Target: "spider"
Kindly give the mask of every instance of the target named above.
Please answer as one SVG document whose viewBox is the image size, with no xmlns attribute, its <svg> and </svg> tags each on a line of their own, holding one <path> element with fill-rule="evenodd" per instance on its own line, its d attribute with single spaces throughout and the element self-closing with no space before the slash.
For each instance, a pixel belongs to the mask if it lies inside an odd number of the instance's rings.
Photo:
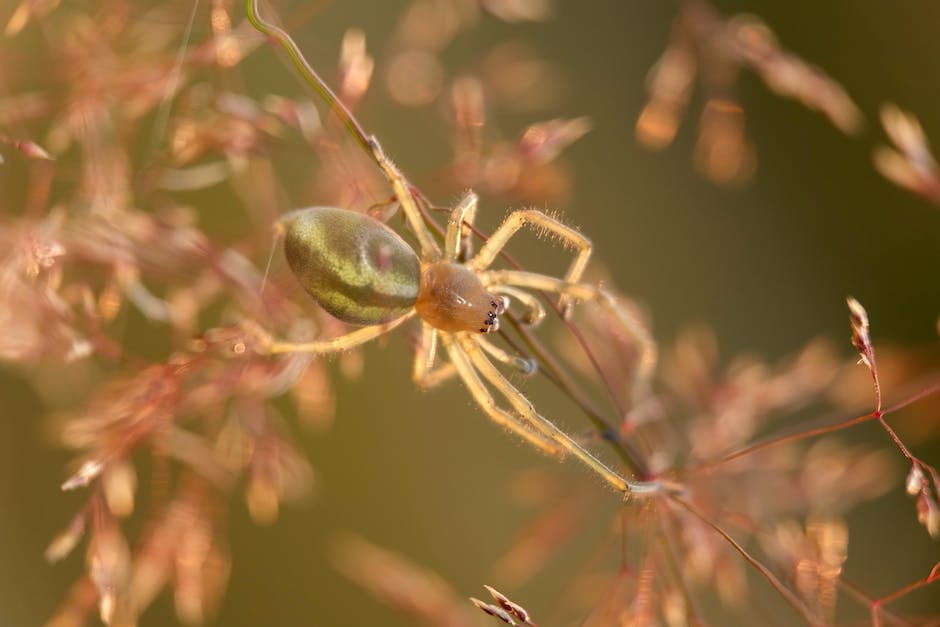
<svg viewBox="0 0 940 627">
<path fill-rule="evenodd" d="M 555 294 L 560 312 L 567 312 L 575 300 L 593 300 L 617 316 L 643 341 L 647 336 L 609 293 L 581 280 L 592 251 L 592 243 L 584 234 L 539 210 L 525 209 L 512 212 L 473 255 L 468 236 L 477 212 L 478 197 L 468 190 L 449 215 L 442 249 L 426 223 L 410 185 L 373 136 L 358 135 L 383 172 L 418 243 L 417 252 L 388 225 L 366 214 L 330 207 L 314 207 L 290 212 L 277 221 L 290 269 L 307 293 L 335 318 L 362 327 L 335 338 L 309 342 L 279 341 L 251 322 L 245 328 L 260 341 L 260 350 L 269 354 L 298 353 L 321 355 L 345 351 L 377 338 L 418 316 L 421 321 L 421 339 L 413 364 L 413 380 L 421 387 L 431 387 L 457 375 L 488 418 L 550 456 L 571 454 L 618 491 L 625 493 L 649 493 L 659 488 L 657 483 L 628 480 L 605 464 L 534 408 L 529 399 L 509 380 L 493 362 L 527 372 L 535 367 L 527 360 L 510 354 L 488 339 L 499 330 L 500 317 L 513 300 L 526 310 L 525 321 L 535 325 L 546 313 L 533 291 Z M 516 233 L 527 227 L 552 235 L 576 252 L 563 277 L 491 267 L 499 254 Z M 261 19 L 252 0 L 246 0 L 249 17 L 258 29 L 281 42 L 297 65 L 332 106 L 343 107 L 303 58 L 292 39 L 279 28 Z M 343 121 L 358 128 L 350 113 L 342 108 Z M 494 397 L 492 387 L 511 407 L 503 409 Z M 448 362 L 437 364 L 439 344 L 447 355 Z"/>
</svg>

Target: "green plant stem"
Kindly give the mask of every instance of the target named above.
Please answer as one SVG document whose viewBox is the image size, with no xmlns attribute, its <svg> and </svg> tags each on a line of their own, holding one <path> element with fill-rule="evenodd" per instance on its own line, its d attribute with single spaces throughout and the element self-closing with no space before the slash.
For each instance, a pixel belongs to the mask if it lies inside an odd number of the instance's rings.
<svg viewBox="0 0 940 627">
<path fill-rule="evenodd" d="M 327 104 L 335 115 L 339 118 L 370 158 L 374 158 L 374 138 L 367 133 L 349 109 L 307 61 L 294 41 L 284 30 L 262 18 L 258 11 L 257 0 L 246 0 L 245 4 L 247 17 L 253 26 L 261 33 L 275 40 L 285 51 L 307 84 L 311 86 Z"/>
</svg>

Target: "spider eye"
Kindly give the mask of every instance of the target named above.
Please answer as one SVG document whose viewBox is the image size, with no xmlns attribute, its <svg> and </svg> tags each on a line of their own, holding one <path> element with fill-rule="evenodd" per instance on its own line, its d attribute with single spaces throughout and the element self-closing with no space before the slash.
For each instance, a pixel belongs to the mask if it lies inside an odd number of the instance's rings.
<svg viewBox="0 0 940 627">
<path fill-rule="evenodd" d="M 415 307 L 422 319 L 434 327 L 447 332 L 468 332 L 493 333 L 499 329 L 498 315 L 504 310 L 502 300 L 486 290 L 477 276 L 463 265 L 447 262 L 440 262 L 428 266 L 424 271 L 421 278 L 421 285 Z"/>
<path fill-rule="evenodd" d="M 491 311 L 490 316 L 492 317 L 487 320 L 487 325 L 484 332 L 489 333 L 495 333 L 499 328 L 499 319 L 495 313 Z"/>
</svg>

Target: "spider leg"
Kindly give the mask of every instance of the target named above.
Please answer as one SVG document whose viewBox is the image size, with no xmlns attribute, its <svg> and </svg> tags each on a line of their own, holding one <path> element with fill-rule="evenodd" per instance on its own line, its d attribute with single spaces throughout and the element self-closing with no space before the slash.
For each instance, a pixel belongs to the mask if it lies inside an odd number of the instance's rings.
<svg viewBox="0 0 940 627">
<path fill-rule="evenodd" d="M 597 286 L 584 283 L 570 283 L 554 277 L 534 273 L 512 270 L 485 271 L 481 277 L 485 284 L 505 285 L 566 295 L 579 300 L 596 302 L 615 318 L 637 343 L 639 350 L 635 387 L 635 398 L 642 398 L 646 395 L 658 358 L 657 346 L 649 331 L 633 312 L 612 293 Z"/>
<path fill-rule="evenodd" d="M 510 354 L 481 335 L 476 337 L 476 340 L 487 354 L 494 359 L 507 366 L 523 374 L 528 375 L 534 374 L 538 368 L 537 363 L 534 359 L 527 359 L 514 355 Z"/>
<path fill-rule="evenodd" d="M 425 389 L 438 385 L 456 374 L 456 370 L 453 364 L 449 361 L 434 368 L 438 342 L 438 331 L 430 325 L 422 324 L 421 344 L 417 348 L 413 368 L 413 380 L 418 387 Z"/>
<path fill-rule="evenodd" d="M 424 260 L 435 261 L 441 258 L 441 251 L 427 226 L 412 194 L 409 183 L 399 169 L 385 154 L 378 141 L 375 137 L 369 137 L 369 146 L 375 159 L 391 185 L 405 215 L 407 221 L 419 243 L 421 250 L 420 257 Z"/>
<path fill-rule="evenodd" d="M 452 334 L 441 334 L 441 340 L 456 370 L 476 402 L 494 423 L 518 435 L 533 446 L 543 452 L 550 455 L 560 455 L 564 450 L 556 442 L 531 428 L 531 426 L 510 413 L 498 407 L 493 397 L 480 377 L 467 355 L 459 345 L 454 342 Z"/>
<path fill-rule="evenodd" d="M 418 387 L 425 389 L 437 386 L 457 374 L 456 366 L 451 361 L 435 366 L 439 332 L 430 325 L 424 324 L 422 330 L 421 345 L 416 349 L 413 371 L 413 380 Z M 533 360 L 510 354 L 483 337 L 477 338 L 485 351 L 494 359 L 505 365 L 526 375 L 532 375 L 537 370 L 537 363 Z"/>
<path fill-rule="evenodd" d="M 564 277 L 566 283 L 578 283 L 586 267 L 592 251 L 591 240 L 575 229 L 564 224 L 558 220 L 534 209 L 517 210 L 510 214 L 482 246 L 476 256 L 466 264 L 470 269 L 478 272 L 486 269 L 492 264 L 496 256 L 505 246 L 512 237 L 524 227 L 528 225 L 541 232 L 548 232 L 559 238 L 564 245 L 575 249 L 576 254 Z M 566 316 L 572 299 L 568 294 L 560 293 L 558 305 Z"/>
<path fill-rule="evenodd" d="M 504 285 L 487 285 L 487 288 L 495 293 L 508 296 L 515 300 L 527 310 L 521 321 L 525 324 L 531 326 L 537 325 L 546 317 L 546 311 L 539 299 L 533 295 L 520 289 Z"/>
<path fill-rule="evenodd" d="M 448 222 L 445 241 L 445 260 L 455 262 L 461 257 L 465 259 L 470 257 L 472 253 L 472 244 L 469 231 L 465 234 L 465 225 L 470 226 L 474 223 L 478 204 L 478 196 L 472 191 L 468 190 L 452 212 Z"/>
<path fill-rule="evenodd" d="M 525 423 L 578 459 L 616 489 L 622 492 L 641 492 L 654 490 L 656 484 L 646 483 L 632 483 L 610 468 L 554 424 L 537 412 L 530 401 L 502 375 L 499 371 L 484 355 L 473 339 L 464 335 L 458 338 L 459 345 L 478 372 L 504 396 L 519 414 Z"/>
<path fill-rule="evenodd" d="M 308 342 L 294 342 L 274 339 L 270 334 L 254 322 L 246 320 L 241 323 L 242 328 L 250 335 L 260 343 L 263 353 L 272 354 L 295 353 L 326 354 L 340 352 L 353 348 L 376 338 L 396 328 L 416 314 L 413 310 L 398 318 L 385 323 L 361 328 L 346 334 L 333 338 Z"/>
</svg>

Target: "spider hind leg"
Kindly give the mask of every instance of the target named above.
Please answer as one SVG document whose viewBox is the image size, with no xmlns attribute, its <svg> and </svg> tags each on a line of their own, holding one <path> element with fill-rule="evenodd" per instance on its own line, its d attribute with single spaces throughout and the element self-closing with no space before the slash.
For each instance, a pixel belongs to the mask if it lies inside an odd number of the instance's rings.
<svg viewBox="0 0 940 627">
<path fill-rule="evenodd" d="M 248 336 L 256 342 L 258 351 L 268 355 L 294 353 L 319 354 L 328 354 L 340 352 L 351 349 L 377 338 L 396 328 L 416 314 L 413 310 L 398 318 L 385 323 L 359 328 L 349 333 L 333 338 L 304 342 L 296 342 L 276 339 L 255 322 L 248 320 L 242 320 L 241 326 Z"/>
</svg>

